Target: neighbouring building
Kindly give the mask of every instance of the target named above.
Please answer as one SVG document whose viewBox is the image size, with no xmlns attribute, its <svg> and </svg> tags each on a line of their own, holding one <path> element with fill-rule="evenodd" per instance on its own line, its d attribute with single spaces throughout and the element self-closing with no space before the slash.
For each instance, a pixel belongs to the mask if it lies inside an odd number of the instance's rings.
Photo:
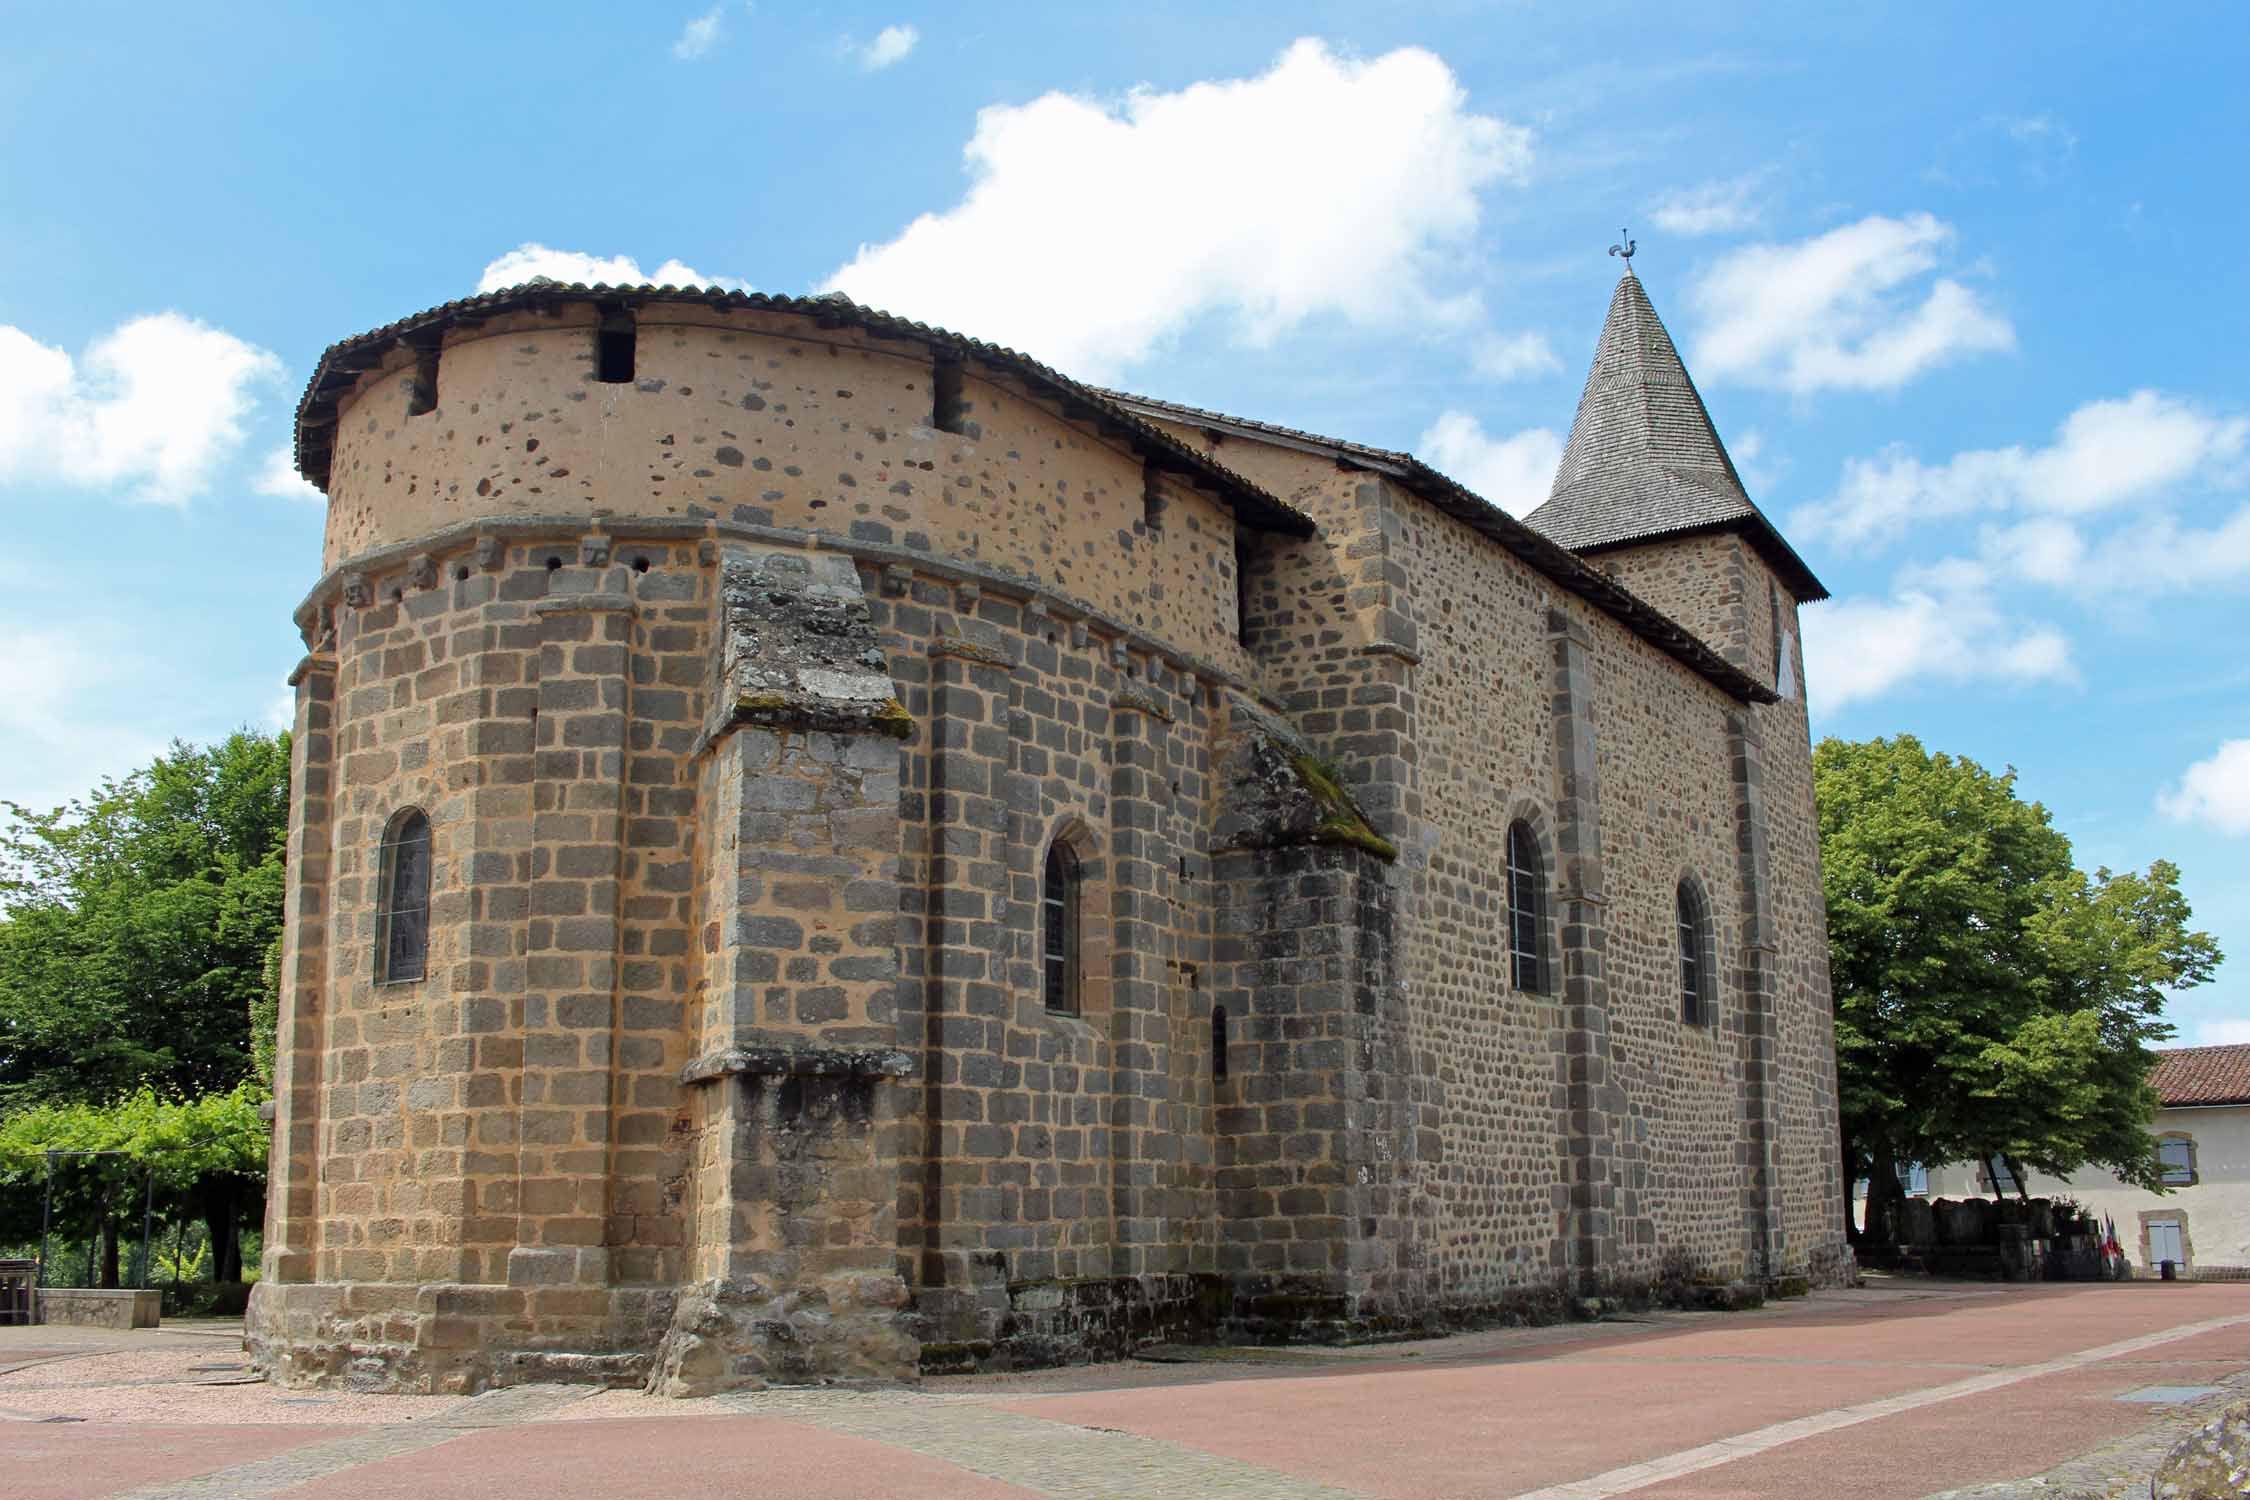
<svg viewBox="0 0 2250 1500">
<path fill-rule="evenodd" d="M 297 465 L 329 498 L 323 574 L 303 602 L 272 1189 L 250 1343 L 279 1380 L 422 1392 L 549 1378 L 645 1382 L 659 1391 L 1083 1358 L 1153 1337 L 1328 1338 L 1441 1327 L 1645 1283 L 1669 1254 L 1731 1279 L 1846 1276 L 1825 927 L 1796 621 L 1823 588 L 1750 500 L 1638 279 L 1619 282 L 1551 501 L 1522 523 L 1410 456 L 1081 385 L 1018 354 L 836 299 L 537 282 L 436 307 L 326 350 L 297 411 Z"/>
<path fill-rule="evenodd" d="M 2068 1196 L 2115 1226 L 2119 1246 L 2141 1274 L 2154 1274 L 2166 1259 L 2183 1275 L 2250 1275 L 2250 1044 L 2160 1049 L 2150 1079 L 2160 1101 L 2148 1127 L 2155 1139 L 2166 1192 L 2161 1194 L 2121 1183 L 2104 1169 L 2088 1167 L 2064 1179 L 2031 1172 L 2022 1189 L 2033 1197 Z M 1956 1198 L 1994 1193 L 1996 1170 L 2001 1192 L 2016 1192 L 2005 1163 L 1971 1163 L 1932 1169 L 1927 1175 L 1928 1196 Z"/>
</svg>

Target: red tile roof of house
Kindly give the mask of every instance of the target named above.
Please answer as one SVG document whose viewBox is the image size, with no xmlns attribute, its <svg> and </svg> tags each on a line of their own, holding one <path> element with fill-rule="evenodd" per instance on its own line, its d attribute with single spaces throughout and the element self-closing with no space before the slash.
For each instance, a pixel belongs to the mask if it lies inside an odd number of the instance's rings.
<svg viewBox="0 0 2250 1500">
<path fill-rule="evenodd" d="M 2160 1050 L 2151 1077 L 2162 1105 L 2169 1107 L 2250 1103 L 2250 1044 Z"/>
</svg>

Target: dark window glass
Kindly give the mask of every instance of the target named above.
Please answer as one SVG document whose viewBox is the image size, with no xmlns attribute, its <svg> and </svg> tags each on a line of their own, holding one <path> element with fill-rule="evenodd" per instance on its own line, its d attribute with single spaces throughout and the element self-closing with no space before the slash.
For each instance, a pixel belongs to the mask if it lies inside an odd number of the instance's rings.
<svg viewBox="0 0 2250 1500">
<path fill-rule="evenodd" d="M 402 982 L 423 979 L 426 966 L 431 855 L 430 825 L 420 810 L 409 810 L 393 820 L 381 850 L 377 948 L 379 982 Z"/>
<path fill-rule="evenodd" d="M 1693 885 L 1683 882 L 1677 893 L 1678 926 L 1681 972 L 1681 1014 L 1687 1024 L 1704 1024 L 1710 1020 L 1713 975 L 1702 899 Z"/>
<path fill-rule="evenodd" d="M 1542 993 L 1546 991 L 1541 954 L 1541 933 L 1545 891 L 1544 869 L 1536 838 L 1527 824 L 1517 820 L 1509 829 L 1507 844 L 1508 945 L 1512 986 L 1521 992 Z"/>
<path fill-rule="evenodd" d="M 1044 867 L 1042 893 L 1042 985 L 1045 1004 L 1051 1011 L 1078 1013 L 1079 906 L 1078 891 L 1080 876 L 1079 862 L 1068 846 L 1058 842 L 1050 849 Z"/>
</svg>

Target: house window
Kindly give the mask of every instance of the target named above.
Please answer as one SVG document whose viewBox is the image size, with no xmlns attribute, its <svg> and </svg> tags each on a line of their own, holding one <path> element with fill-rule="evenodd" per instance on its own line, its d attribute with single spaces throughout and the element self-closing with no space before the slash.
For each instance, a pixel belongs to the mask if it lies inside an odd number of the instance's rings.
<svg viewBox="0 0 2250 1500">
<path fill-rule="evenodd" d="M 1980 1187 L 2001 1196 L 2012 1194 L 2021 1195 L 2021 1186 L 2004 1155 L 1995 1154 L 1980 1161 Z"/>
<path fill-rule="evenodd" d="M 392 818 L 380 849 L 376 949 L 378 983 L 398 983 L 421 980 L 426 973 L 431 855 L 430 825 L 424 812 L 409 808 Z"/>
<path fill-rule="evenodd" d="M 1059 841 L 1050 848 L 1044 867 L 1042 889 L 1042 973 L 1044 1002 L 1049 1011 L 1066 1014 L 1080 1013 L 1080 889 L 1083 877 L 1078 857 L 1067 845 Z"/>
<path fill-rule="evenodd" d="M 1544 993 L 1547 988 L 1541 960 L 1541 934 L 1546 880 L 1537 840 L 1527 822 L 1516 820 L 1509 828 L 1506 853 L 1508 924 L 1507 940 L 1512 987 L 1523 993 Z"/>
<path fill-rule="evenodd" d="M 1692 880 L 1684 880 L 1677 889 L 1677 917 L 1680 963 L 1681 1018 L 1685 1024 L 1709 1025 L 1715 1012 L 1715 966 L 1712 959 L 1707 908 L 1699 889 Z"/>
<path fill-rule="evenodd" d="M 2194 1186 L 2198 1179 L 2193 1140 L 2185 1135 L 2173 1135 L 2160 1138 L 2156 1144 L 2162 1183 L 2168 1187 Z"/>
</svg>

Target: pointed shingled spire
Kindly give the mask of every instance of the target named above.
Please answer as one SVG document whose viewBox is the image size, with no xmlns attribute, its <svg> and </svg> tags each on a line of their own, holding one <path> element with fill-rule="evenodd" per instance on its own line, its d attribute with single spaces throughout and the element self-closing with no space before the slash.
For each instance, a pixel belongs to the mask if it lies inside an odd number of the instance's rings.
<svg viewBox="0 0 2250 1500">
<path fill-rule="evenodd" d="M 1628 261 L 1612 300 L 1550 499 L 1524 518 L 1527 524 L 1575 552 L 1586 553 L 1688 533 L 1740 529 L 1800 602 L 1826 598 L 1828 593 L 1750 498 L 1675 347 Z"/>
</svg>

